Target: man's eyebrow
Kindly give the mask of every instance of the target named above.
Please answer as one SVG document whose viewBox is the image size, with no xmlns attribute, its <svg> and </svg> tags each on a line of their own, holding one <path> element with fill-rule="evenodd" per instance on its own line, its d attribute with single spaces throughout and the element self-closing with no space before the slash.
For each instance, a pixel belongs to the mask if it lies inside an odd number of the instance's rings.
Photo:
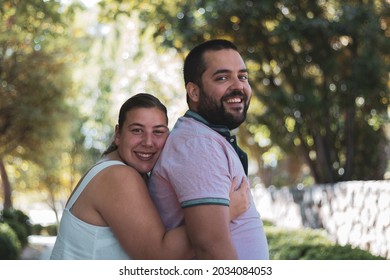
<svg viewBox="0 0 390 280">
<path fill-rule="evenodd" d="M 223 73 L 231 73 L 232 71 L 228 69 L 219 69 L 215 71 L 212 76 L 213 76 Z M 245 68 L 238 71 L 240 73 L 248 73 L 248 69 Z"/>
</svg>

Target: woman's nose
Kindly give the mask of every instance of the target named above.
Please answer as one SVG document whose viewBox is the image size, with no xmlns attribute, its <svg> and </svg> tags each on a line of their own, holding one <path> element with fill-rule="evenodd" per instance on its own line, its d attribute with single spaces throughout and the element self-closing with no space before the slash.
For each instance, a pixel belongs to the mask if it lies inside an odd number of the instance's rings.
<svg viewBox="0 0 390 280">
<path fill-rule="evenodd" d="M 143 144 L 146 146 L 152 146 L 153 143 L 152 136 L 153 135 L 149 135 L 148 133 L 144 135 L 143 140 Z"/>
</svg>

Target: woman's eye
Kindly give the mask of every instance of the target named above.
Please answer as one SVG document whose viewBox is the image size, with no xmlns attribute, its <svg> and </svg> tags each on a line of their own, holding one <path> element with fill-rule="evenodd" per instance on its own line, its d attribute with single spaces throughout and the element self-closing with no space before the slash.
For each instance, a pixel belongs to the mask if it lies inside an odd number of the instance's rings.
<svg viewBox="0 0 390 280">
<path fill-rule="evenodd" d="M 133 134 L 141 134 L 142 132 L 142 130 L 140 129 L 133 129 L 131 130 Z"/>
<path fill-rule="evenodd" d="M 164 130 L 158 130 L 154 131 L 154 134 L 157 135 L 161 135 L 165 134 L 166 131 Z"/>
</svg>

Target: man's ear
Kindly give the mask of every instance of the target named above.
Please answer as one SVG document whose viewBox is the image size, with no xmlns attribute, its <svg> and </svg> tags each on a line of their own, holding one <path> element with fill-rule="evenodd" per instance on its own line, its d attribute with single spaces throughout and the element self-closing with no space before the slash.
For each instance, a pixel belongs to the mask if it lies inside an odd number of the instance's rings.
<svg viewBox="0 0 390 280">
<path fill-rule="evenodd" d="M 193 102 L 198 103 L 199 101 L 199 86 L 192 82 L 188 82 L 190 83 L 187 83 L 186 88 L 187 94 L 189 99 Z"/>
</svg>

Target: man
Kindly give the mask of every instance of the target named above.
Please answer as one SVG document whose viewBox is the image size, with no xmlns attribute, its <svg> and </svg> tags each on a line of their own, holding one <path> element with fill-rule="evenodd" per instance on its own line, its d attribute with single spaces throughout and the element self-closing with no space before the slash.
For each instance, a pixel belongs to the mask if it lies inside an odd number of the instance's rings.
<svg viewBox="0 0 390 280">
<path fill-rule="evenodd" d="M 229 188 L 234 177 L 247 180 L 247 156 L 237 145 L 235 137 L 230 135 L 230 130 L 237 128 L 245 119 L 251 97 L 251 89 L 245 64 L 234 44 L 225 40 L 212 40 L 196 46 L 186 58 L 184 65 L 184 78 L 189 109 L 176 123 L 153 170 L 149 184 L 152 197 L 168 230 L 184 223 L 198 259 L 269 259 L 267 242 L 260 217 L 251 198 L 249 209 L 235 220 L 229 221 Z"/>
</svg>

